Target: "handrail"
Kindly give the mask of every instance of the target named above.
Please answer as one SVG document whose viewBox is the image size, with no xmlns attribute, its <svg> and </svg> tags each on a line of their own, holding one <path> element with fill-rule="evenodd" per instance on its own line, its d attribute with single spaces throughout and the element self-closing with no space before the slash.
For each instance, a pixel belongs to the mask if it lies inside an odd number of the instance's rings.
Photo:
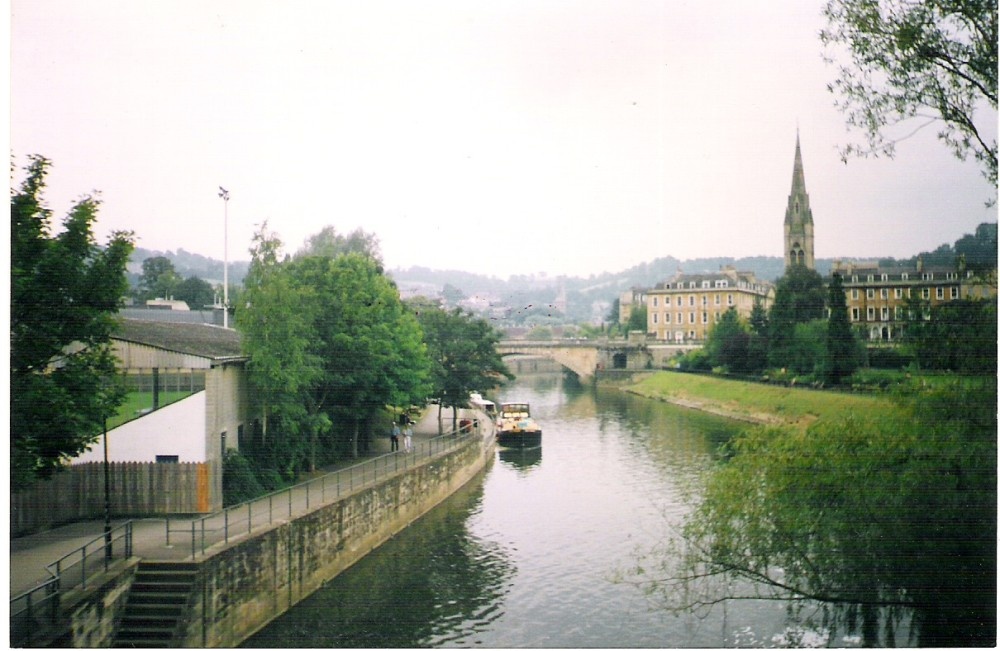
<svg viewBox="0 0 1000 651">
<path fill-rule="evenodd" d="M 228 544 L 231 539 L 251 534 L 255 528 L 272 525 L 278 516 L 291 520 L 295 514 L 303 514 L 318 506 L 333 502 L 354 491 L 377 483 L 379 479 L 414 466 L 420 461 L 440 454 L 457 446 L 473 436 L 479 436 L 479 429 L 474 429 L 468 432 L 447 432 L 415 445 L 412 452 L 400 451 L 388 453 L 224 509 L 219 512 L 184 522 L 183 528 L 171 527 L 171 521 L 167 517 L 165 529 L 166 545 L 170 546 L 172 533 L 190 536 L 191 558 L 196 559 L 199 551 L 204 556 L 208 548 L 220 542 Z"/>
<path fill-rule="evenodd" d="M 130 519 L 44 567 L 51 577 L 38 585 L 11 598 L 10 607 L 11 645 L 16 646 L 30 643 L 38 628 L 55 621 L 58 615 L 60 596 L 68 590 L 78 586 L 86 590 L 87 584 L 103 564 L 103 570 L 107 571 L 113 559 L 130 559 L 133 549 L 133 527 Z"/>
</svg>

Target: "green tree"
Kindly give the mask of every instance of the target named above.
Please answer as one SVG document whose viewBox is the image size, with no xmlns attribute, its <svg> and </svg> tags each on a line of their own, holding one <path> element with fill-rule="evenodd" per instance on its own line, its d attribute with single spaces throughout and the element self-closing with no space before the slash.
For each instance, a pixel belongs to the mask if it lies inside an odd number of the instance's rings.
<svg viewBox="0 0 1000 651">
<path fill-rule="evenodd" d="M 307 238 L 304 246 L 294 255 L 296 259 L 312 256 L 334 258 L 340 255 L 353 252 L 368 257 L 374 261 L 381 272 L 383 264 L 381 257 L 379 240 L 375 234 L 368 233 L 359 228 L 346 235 L 339 234 L 333 226 L 326 226 L 319 232 Z"/>
<path fill-rule="evenodd" d="M 750 333 L 750 339 L 748 344 L 747 357 L 748 372 L 758 372 L 767 367 L 769 344 L 769 321 L 767 313 L 761 300 L 755 300 L 749 319 Z"/>
<path fill-rule="evenodd" d="M 457 424 L 457 408 L 467 406 L 470 393 L 475 392 L 484 393 L 498 385 L 502 378 L 514 378 L 495 349 L 500 338 L 498 333 L 487 321 L 459 308 L 448 311 L 426 303 L 410 302 L 410 307 L 415 313 L 423 331 L 431 366 L 431 376 L 432 394 L 439 397 L 439 424 L 441 408 L 452 407 L 453 430 Z"/>
<path fill-rule="evenodd" d="M 266 221 L 254 236 L 249 269 L 244 281 L 242 300 L 236 304 L 236 324 L 243 336 L 243 348 L 249 359 L 247 366 L 249 382 L 261 415 L 260 449 L 256 450 L 256 459 L 260 465 L 278 469 L 284 478 L 290 479 L 312 459 L 309 453 L 312 442 L 331 427 L 325 414 L 307 411 L 307 391 L 321 376 L 321 360 L 311 351 L 314 336 L 309 288 L 295 286 L 287 265 L 281 262 L 281 240 L 267 229 Z"/>
<path fill-rule="evenodd" d="M 940 126 L 938 135 L 960 160 L 971 154 L 979 162 L 984 175 L 994 186 L 997 181 L 997 143 L 993 135 L 997 108 L 997 0 L 828 0 L 824 10 L 828 26 L 820 33 L 830 63 L 845 55 L 848 61 L 839 65 L 837 79 L 827 87 L 837 96 L 836 106 L 846 115 L 848 125 L 863 132 L 867 144 L 846 146 L 842 156 L 893 155 L 896 143 L 909 135 L 895 128 L 898 124 L 918 122 L 909 133 L 935 122 Z M 982 111 L 986 104 L 992 111 Z"/>
<path fill-rule="evenodd" d="M 827 326 L 825 376 L 827 381 L 836 384 L 853 373 L 858 366 L 858 343 L 849 321 L 847 303 L 841 275 L 834 274 L 828 290 L 828 302 L 830 314 Z"/>
<path fill-rule="evenodd" d="M 91 195 L 78 200 L 63 220 L 61 233 L 52 235 L 52 213 L 45 207 L 42 196 L 50 161 L 34 155 L 25 169 L 26 178 L 11 196 L 11 349 L 10 353 L 11 431 L 11 485 L 19 487 L 35 478 L 47 476 L 61 468 L 66 458 L 76 456 L 94 443 L 102 432 L 104 419 L 113 413 L 124 398 L 110 341 L 117 311 L 128 288 L 125 269 L 133 247 L 132 233 L 114 232 L 105 247 L 97 246 L 92 232 L 100 201 Z"/>
<path fill-rule="evenodd" d="M 774 367 L 786 367 L 792 364 L 796 325 L 824 318 L 825 292 L 821 276 L 816 272 L 802 265 L 793 265 L 787 269 L 785 274 L 777 283 L 775 298 L 769 314 L 769 364 Z"/>
<path fill-rule="evenodd" d="M 302 257 L 293 262 L 291 270 L 296 286 L 312 292 L 312 330 L 316 338 L 310 351 L 322 361 L 322 375 L 310 391 L 308 407 L 311 413 L 327 412 L 332 419 L 351 423 L 348 450 L 352 457 L 358 457 L 362 424 L 389 405 L 407 405 L 421 402 L 427 397 L 429 365 L 420 327 L 414 315 L 404 308 L 395 285 L 381 271 L 379 263 L 367 255 L 351 251 L 333 258 L 316 256 Z"/>
<path fill-rule="evenodd" d="M 729 599 L 769 599 L 787 602 L 792 611 L 822 603 L 822 625 L 861 633 L 865 645 L 895 646 L 897 625 L 911 612 L 921 646 L 993 645 L 996 633 L 996 377 L 988 377 L 919 390 L 897 408 L 815 422 L 808 429 L 763 427 L 744 432 L 731 442 L 728 460 L 711 473 L 701 501 L 684 522 L 682 538 L 664 553 L 639 560 L 638 580 L 676 611 L 705 608 Z"/>
<path fill-rule="evenodd" d="M 648 308 L 644 305 L 635 305 L 630 313 L 628 322 L 626 326 L 628 331 L 640 331 L 644 333 L 647 332 L 648 326 Z"/>
<path fill-rule="evenodd" d="M 201 307 L 213 304 L 215 297 L 213 288 L 207 281 L 195 276 L 190 276 L 178 284 L 175 289 L 173 295 L 176 300 L 185 301 L 191 309 L 200 309 Z"/>
<path fill-rule="evenodd" d="M 138 296 L 141 300 L 160 298 L 168 299 L 173 296 L 181 282 L 181 278 L 176 272 L 172 262 L 164 256 L 156 256 L 145 259 L 142 263 L 142 273 L 139 281 Z"/>
<path fill-rule="evenodd" d="M 704 347 L 712 367 L 723 367 L 734 373 L 745 373 L 750 369 L 749 357 L 750 335 L 746 325 L 742 321 L 734 307 L 730 307 L 710 330 Z"/>
<path fill-rule="evenodd" d="M 921 367 L 928 369 L 949 370 L 967 373 L 995 372 L 997 362 L 996 346 L 997 336 L 997 304 L 995 298 L 989 300 L 958 300 L 931 307 L 925 301 L 912 298 L 907 310 L 912 316 L 904 332 L 903 341 L 912 351 Z"/>
</svg>

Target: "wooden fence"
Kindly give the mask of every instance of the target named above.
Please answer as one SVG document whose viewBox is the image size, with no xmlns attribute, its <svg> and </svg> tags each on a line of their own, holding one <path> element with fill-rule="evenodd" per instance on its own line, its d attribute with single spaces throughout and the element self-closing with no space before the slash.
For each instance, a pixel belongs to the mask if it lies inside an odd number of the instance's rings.
<svg viewBox="0 0 1000 651">
<path fill-rule="evenodd" d="M 111 514 L 113 518 L 174 514 L 210 513 L 222 508 L 221 481 L 217 474 L 222 470 L 217 463 L 176 463 L 122 462 L 109 464 Z M 47 480 L 38 482 L 26 491 L 11 494 L 11 536 L 18 536 L 75 521 L 103 518 L 105 508 L 104 463 L 96 462 L 71 466 Z"/>
</svg>

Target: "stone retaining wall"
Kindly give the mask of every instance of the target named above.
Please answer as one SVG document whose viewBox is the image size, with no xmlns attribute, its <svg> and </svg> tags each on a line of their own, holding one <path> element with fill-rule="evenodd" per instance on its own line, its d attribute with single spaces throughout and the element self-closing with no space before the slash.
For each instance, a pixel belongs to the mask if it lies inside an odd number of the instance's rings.
<svg viewBox="0 0 1000 651">
<path fill-rule="evenodd" d="M 262 532 L 243 542 L 221 549 L 202 561 L 183 647 L 232 647 L 238 645 L 284 612 L 448 497 L 484 469 L 493 456 L 493 440 L 490 433 L 486 438 L 475 437 L 443 456 L 433 459 L 308 514 Z"/>
</svg>

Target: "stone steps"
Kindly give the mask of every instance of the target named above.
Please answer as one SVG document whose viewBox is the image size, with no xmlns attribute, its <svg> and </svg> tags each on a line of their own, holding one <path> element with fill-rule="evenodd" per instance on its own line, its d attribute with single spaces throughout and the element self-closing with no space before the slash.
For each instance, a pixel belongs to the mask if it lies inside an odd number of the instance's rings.
<svg viewBox="0 0 1000 651">
<path fill-rule="evenodd" d="M 198 573 L 198 565 L 194 563 L 152 562 L 141 562 L 129 594 L 125 608 L 119 622 L 113 646 L 117 648 L 130 648 L 139 647 L 160 648 L 173 646 L 178 628 L 185 618 L 191 591 Z"/>
</svg>

